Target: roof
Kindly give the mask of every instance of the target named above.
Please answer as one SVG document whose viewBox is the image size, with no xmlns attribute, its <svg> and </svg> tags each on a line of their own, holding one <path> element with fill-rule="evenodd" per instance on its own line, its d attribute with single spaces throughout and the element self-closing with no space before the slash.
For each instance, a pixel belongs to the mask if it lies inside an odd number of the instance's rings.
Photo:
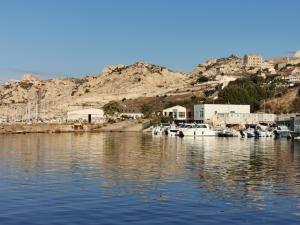
<svg viewBox="0 0 300 225">
<path fill-rule="evenodd" d="M 250 108 L 250 105 L 248 104 L 207 104 L 203 103 L 205 104 L 196 104 L 199 105 L 205 105 L 220 106 L 249 106 Z"/>
<path fill-rule="evenodd" d="M 102 114 L 104 113 L 103 109 L 89 108 L 90 109 L 85 109 L 74 111 L 70 111 L 69 110 L 68 115 L 71 114 Z"/>
<path fill-rule="evenodd" d="M 185 110 L 186 108 L 182 106 L 178 105 L 164 109 L 163 110 L 163 111 L 168 110 L 174 109 L 178 108 L 183 109 Z"/>
<path fill-rule="evenodd" d="M 261 58 L 263 56 L 256 54 L 247 54 L 244 56 L 249 57 L 260 57 Z"/>
</svg>

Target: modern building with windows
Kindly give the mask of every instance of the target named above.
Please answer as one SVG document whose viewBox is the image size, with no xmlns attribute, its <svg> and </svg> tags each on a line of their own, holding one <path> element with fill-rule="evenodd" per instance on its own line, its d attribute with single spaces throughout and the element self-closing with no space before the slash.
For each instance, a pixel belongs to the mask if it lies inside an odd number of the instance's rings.
<svg viewBox="0 0 300 225">
<path fill-rule="evenodd" d="M 263 59 L 262 56 L 258 55 L 256 55 L 246 54 L 244 57 L 244 65 L 248 67 L 252 67 L 259 66 L 263 63 Z"/>
<path fill-rule="evenodd" d="M 193 112 L 185 107 L 178 105 L 176 106 L 172 106 L 174 107 L 167 108 L 163 110 L 163 116 L 173 117 L 173 120 L 181 122 L 179 121 L 185 122 L 194 120 L 193 119 L 193 115 L 192 117 Z"/>
<path fill-rule="evenodd" d="M 194 105 L 194 121 L 201 123 L 208 123 L 212 124 L 214 119 L 217 114 L 226 114 L 230 113 L 232 114 L 239 113 L 250 114 L 250 105 L 243 105 L 223 104 L 197 104 L 199 105 Z"/>
</svg>

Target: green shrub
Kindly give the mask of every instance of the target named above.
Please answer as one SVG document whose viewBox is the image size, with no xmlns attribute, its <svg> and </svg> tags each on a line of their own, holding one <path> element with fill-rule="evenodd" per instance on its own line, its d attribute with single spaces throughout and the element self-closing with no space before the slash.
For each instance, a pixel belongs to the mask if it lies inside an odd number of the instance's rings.
<svg viewBox="0 0 300 225">
<path fill-rule="evenodd" d="M 148 117 L 152 112 L 152 106 L 148 104 L 145 104 L 145 103 L 141 105 L 140 109 L 141 113 L 143 113 L 145 117 Z"/>
<path fill-rule="evenodd" d="M 109 118 L 107 122 L 110 124 L 116 123 L 116 120 L 111 118 Z"/>
<path fill-rule="evenodd" d="M 116 114 L 117 113 L 121 113 L 123 110 L 123 108 L 118 102 L 114 101 L 110 101 L 110 102 L 104 105 L 103 108 L 104 111 L 106 115 L 111 115 L 111 116 Z"/>
<path fill-rule="evenodd" d="M 30 89 L 33 85 L 33 83 L 21 82 L 19 83 L 21 84 L 19 84 L 21 88 L 25 89 L 26 90 Z"/>
<path fill-rule="evenodd" d="M 252 111 L 257 111 L 260 107 L 260 101 L 264 99 L 268 98 L 272 96 L 274 92 L 274 86 L 264 84 L 264 79 L 255 75 L 248 78 L 238 79 L 230 83 L 229 85 L 219 92 L 217 103 L 244 104 L 250 104 Z"/>
<path fill-rule="evenodd" d="M 208 82 L 209 80 L 209 78 L 205 76 L 201 75 L 196 79 L 196 81 L 192 83 L 194 84 Z"/>
</svg>

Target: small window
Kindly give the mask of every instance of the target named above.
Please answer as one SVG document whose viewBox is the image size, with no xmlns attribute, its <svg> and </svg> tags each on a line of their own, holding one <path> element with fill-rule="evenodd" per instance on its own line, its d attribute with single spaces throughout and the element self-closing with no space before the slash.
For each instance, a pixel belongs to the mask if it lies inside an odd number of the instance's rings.
<svg viewBox="0 0 300 225">
<path fill-rule="evenodd" d="M 179 112 L 179 118 L 185 118 L 185 112 Z"/>
</svg>

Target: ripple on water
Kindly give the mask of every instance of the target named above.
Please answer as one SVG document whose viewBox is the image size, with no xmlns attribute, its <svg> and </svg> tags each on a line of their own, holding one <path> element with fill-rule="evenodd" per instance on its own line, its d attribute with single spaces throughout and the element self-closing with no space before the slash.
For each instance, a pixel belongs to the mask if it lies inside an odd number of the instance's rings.
<svg viewBox="0 0 300 225">
<path fill-rule="evenodd" d="M 295 224 L 300 222 L 300 146 L 293 142 L 268 140 L 249 140 L 213 138 L 154 138 L 150 136 L 136 133 L 111 133 L 107 134 L 37 134 L 0 136 L 0 224 L 37 224 L 41 225 L 56 224 L 170 224 L 254 224 Z"/>
</svg>

